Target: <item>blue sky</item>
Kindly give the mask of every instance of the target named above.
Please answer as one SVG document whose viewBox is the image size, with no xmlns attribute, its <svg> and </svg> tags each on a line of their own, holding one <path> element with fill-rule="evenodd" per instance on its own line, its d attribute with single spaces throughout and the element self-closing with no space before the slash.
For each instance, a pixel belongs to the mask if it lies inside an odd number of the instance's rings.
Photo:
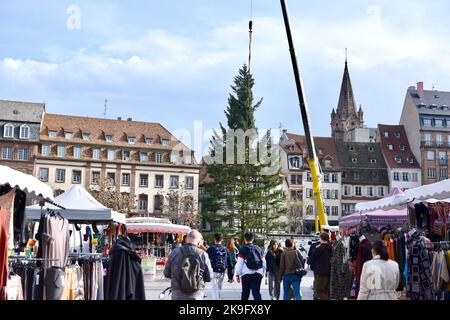
<svg viewBox="0 0 450 320">
<path fill-rule="evenodd" d="M 97 1 L 89 0 L 0 0 L 0 99 L 46 102 L 47 112 L 102 117 L 104 99 L 108 99 L 108 118 L 131 117 L 137 120 L 160 122 L 170 130 L 182 128 L 192 131 L 196 120 L 203 121 L 203 129 L 212 128 L 225 121 L 224 112 L 231 82 L 238 70 L 247 59 L 248 22 L 250 15 L 250 0 Z M 416 0 L 377 1 L 353 0 L 332 1 L 326 0 L 307 1 L 289 0 L 289 6 L 296 47 L 302 70 L 314 135 L 329 136 L 330 110 L 336 106 L 342 77 L 345 47 L 349 48 L 349 66 L 356 102 L 362 104 L 367 126 L 375 126 L 379 123 L 398 124 L 407 87 L 424 80 L 426 89 L 450 90 L 450 43 L 448 39 L 450 24 L 447 15 L 450 10 L 450 2 L 443 0 L 426 1 Z M 265 100 L 256 115 L 258 128 L 277 128 L 280 123 L 291 132 L 303 133 L 279 0 L 253 0 L 254 39 L 252 69 L 256 81 L 254 96 Z M 71 4 L 80 7 L 80 29 L 67 29 L 67 9 Z"/>
</svg>

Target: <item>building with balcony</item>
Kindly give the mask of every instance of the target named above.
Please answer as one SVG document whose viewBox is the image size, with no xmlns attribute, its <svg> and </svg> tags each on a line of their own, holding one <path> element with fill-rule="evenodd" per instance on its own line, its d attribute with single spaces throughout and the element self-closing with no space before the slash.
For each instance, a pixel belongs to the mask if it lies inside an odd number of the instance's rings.
<svg viewBox="0 0 450 320">
<path fill-rule="evenodd" d="M 431 90 L 424 90 L 424 86 L 423 82 L 418 82 L 416 87 L 412 86 L 407 89 L 401 117 L 400 124 L 403 125 L 411 147 L 412 152 L 421 166 L 422 184 L 428 184 L 443 180 L 448 178 L 449 165 L 448 161 L 450 145 L 450 92 Z"/>
</svg>

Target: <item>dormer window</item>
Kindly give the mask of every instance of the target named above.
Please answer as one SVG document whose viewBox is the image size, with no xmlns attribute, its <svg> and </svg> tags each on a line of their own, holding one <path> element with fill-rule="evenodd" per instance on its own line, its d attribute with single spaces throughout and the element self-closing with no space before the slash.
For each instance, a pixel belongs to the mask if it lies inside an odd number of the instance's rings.
<svg viewBox="0 0 450 320">
<path fill-rule="evenodd" d="M 395 158 L 394 156 L 394 160 L 398 163 L 400 164 L 402 162 L 402 158 L 400 156 L 396 156 Z"/>
<path fill-rule="evenodd" d="M 374 148 L 372 147 L 368 147 L 368 151 L 371 152 L 375 151 L 374 150 Z"/>
<path fill-rule="evenodd" d="M 357 163 L 357 158 L 352 158 L 352 162 L 355 163 Z"/>
<path fill-rule="evenodd" d="M 169 140 L 167 139 L 162 139 L 162 145 L 166 146 L 169 145 Z"/>
<path fill-rule="evenodd" d="M 389 132 L 388 131 L 384 131 L 383 134 L 385 138 L 388 138 L 389 136 Z"/>
<path fill-rule="evenodd" d="M 395 134 L 394 134 L 396 138 L 400 138 L 400 132 L 395 132 Z"/>
<path fill-rule="evenodd" d="M 349 151 L 354 151 L 354 147 L 352 146 L 350 146 L 348 147 Z"/>
<path fill-rule="evenodd" d="M 440 128 L 444 127 L 444 120 L 442 119 L 435 119 L 435 127 L 439 127 Z"/>
<path fill-rule="evenodd" d="M 393 150 L 393 145 L 391 144 L 387 144 L 388 151 L 389 150 Z"/>
<path fill-rule="evenodd" d="M 13 138 L 14 136 L 14 126 L 11 124 L 6 124 L 4 127 L 4 138 Z"/>
<path fill-rule="evenodd" d="M 67 132 L 65 134 L 65 138 L 68 139 L 72 139 L 73 137 L 73 133 Z"/>
<path fill-rule="evenodd" d="M 91 140 L 91 134 L 89 133 L 83 133 L 82 137 L 83 135 L 83 140 L 87 140 L 85 141 Z"/>
<path fill-rule="evenodd" d="M 136 138 L 134 137 L 128 137 L 128 143 L 131 144 L 135 144 Z"/>
<path fill-rule="evenodd" d="M 300 156 L 290 156 L 288 157 L 289 165 L 289 169 L 300 169 L 301 167 L 301 160 Z"/>
<path fill-rule="evenodd" d="M 405 151 L 405 145 L 401 144 L 400 143 L 399 148 L 401 151 Z"/>
<path fill-rule="evenodd" d="M 376 159 L 370 159 L 370 163 L 375 164 L 377 162 Z"/>
<path fill-rule="evenodd" d="M 56 136 L 57 138 L 57 132 L 55 131 L 49 131 L 49 137 L 55 138 Z"/>
<path fill-rule="evenodd" d="M 412 157 L 408 157 L 407 161 L 409 162 L 407 163 L 414 164 L 414 158 Z"/>
<path fill-rule="evenodd" d="M 111 135 L 106 135 L 105 138 L 107 142 L 112 142 L 113 140 L 113 136 Z"/>
<path fill-rule="evenodd" d="M 153 138 L 146 138 L 146 144 L 153 144 Z"/>
<path fill-rule="evenodd" d="M 30 135 L 30 127 L 27 125 L 23 125 L 21 126 L 20 127 L 20 139 L 29 139 Z"/>
<path fill-rule="evenodd" d="M 324 159 L 324 163 L 326 168 L 330 168 L 332 166 L 331 161 L 332 160 L 327 160 L 329 159 L 325 160 Z"/>
</svg>

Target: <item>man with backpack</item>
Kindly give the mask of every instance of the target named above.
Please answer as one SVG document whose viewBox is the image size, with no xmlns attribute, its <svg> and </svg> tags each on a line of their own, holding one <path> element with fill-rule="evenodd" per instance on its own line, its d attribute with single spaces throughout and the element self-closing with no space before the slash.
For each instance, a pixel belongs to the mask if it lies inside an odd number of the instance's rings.
<svg viewBox="0 0 450 320">
<path fill-rule="evenodd" d="M 208 248 L 207 252 L 209 256 L 213 271 L 212 287 L 213 295 L 213 299 L 218 300 L 220 299 L 220 293 L 222 289 L 223 280 L 224 280 L 225 271 L 228 271 L 228 279 L 231 283 L 233 279 L 232 264 L 230 255 L 229 255 L 226 247 L 221 244 L 223 240 L 223 233 L 214 233 L 214 245 Z"/>
<path fill-rule="evenodd" d="M 242 289 L 241 300 L 248 300 L 250 295 L 251 290 L 254 300 L 261 300 L 260 285 L 266 270 L 266 262 L 261 248 L 253 243 L 254 237 L 252 233 L 247 232 L 244 236 L 244 246 L 241 247 L 238 256 L 238 260 L 235 269 L 235 274 L 237 282 L 242 282 Z"/>
<path fill-rule="evenodd" d="M 192 230 L 186 237 L 186 243 L 182 246 L 175 249 L 170 255 L 164 270 L 164 276 L 171 279 L 172 300 L 202 300 L 204 297 L 205 282 L 210 282 L 213 272 L 208 255 L 205 251 L 198 249 L 202 242 L 203 238 L 200 232 L 196 230 Z"/>
</svg>

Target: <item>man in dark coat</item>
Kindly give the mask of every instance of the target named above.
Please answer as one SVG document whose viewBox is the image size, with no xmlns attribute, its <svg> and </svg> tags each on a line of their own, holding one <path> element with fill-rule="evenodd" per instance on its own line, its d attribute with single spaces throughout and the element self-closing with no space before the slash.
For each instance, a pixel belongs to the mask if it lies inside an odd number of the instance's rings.
<svg viewBox="0 0 450 320">
<path fill-rule="evenodd" d="M 320 301 L 321 300 L 328 300 L 329 298 L 330 285 L 331 263 L 332 248 L 329 242 L 329 233 L 323 232 L 320 236 L 320 244 L 316 248 L 313 253 L 312 258 L 314 262 L 315 287 L 315 291 Z"/>
</svg>

